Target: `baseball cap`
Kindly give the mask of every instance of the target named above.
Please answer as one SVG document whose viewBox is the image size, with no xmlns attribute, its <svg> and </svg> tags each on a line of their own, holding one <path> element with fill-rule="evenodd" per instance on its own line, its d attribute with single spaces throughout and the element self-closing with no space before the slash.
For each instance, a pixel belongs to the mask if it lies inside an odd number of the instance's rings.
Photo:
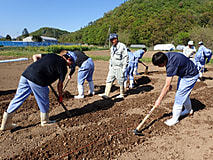
<svg viewBox="0 0 213 160">
<path fill-rule="evenodd" d="M 113 34 L 110 34 L 109 40 L 118 38 L 118 35 L 115 33 L 111 33 Z"/>
<path fill-rule="evenodd" d="M 77 57 L 74 52 L 70 51 L 68 51 L 66 55 L 67 55 L 72 59 L 75 64 Z"/>
<path fill-rule="evenodd" d="M 188 45 L 193 45 L 193 41 L 188 41 Z"/>
<path fill-rule="evenodd" d="M 197 44 L 202 45 L 204 43 L 201 41 Z"/>
</svg>

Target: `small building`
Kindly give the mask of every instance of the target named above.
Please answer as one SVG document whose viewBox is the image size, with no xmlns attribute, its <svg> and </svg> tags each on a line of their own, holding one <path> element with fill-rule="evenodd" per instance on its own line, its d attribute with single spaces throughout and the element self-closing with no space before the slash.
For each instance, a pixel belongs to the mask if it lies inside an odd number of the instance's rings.
<svg viewBox="0 0 213 160">
<path fill-rule="evenodd" d="M 42 38 L 42 42 L 54 43 L 58 43 L 58 40 L 55 38 L 51 37 L 39 36 Z M 35 42 L 32 40 L 33 36 L 29 36 L 25 38 L 24 37 L 23 42 Z"/>
</svg>

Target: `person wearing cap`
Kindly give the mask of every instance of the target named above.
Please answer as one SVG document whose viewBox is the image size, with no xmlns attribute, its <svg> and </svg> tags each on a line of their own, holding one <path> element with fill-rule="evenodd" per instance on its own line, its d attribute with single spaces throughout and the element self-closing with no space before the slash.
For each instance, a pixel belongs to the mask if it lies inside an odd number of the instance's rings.
<svg viewBox="0 0 213 160">
<path fill-rule="evenodd" d="M 112 45 L 110 49 L 111 53 L 111 56 L 109 62 L 109 70 L 108 75 L 106 81 L 105 93 L 104 94 L 100 94 L 98 95 L 103 97 L 101 98 L 108 99 L 109 97 L 110 91 L 113 83 L 116 78 L 120 88 L 120 94 L 115 98 L 124 98 L 124 80 L 125 80 L 124 76 L 126 69 L 128 65 L 128 59 L 129 59 L 126 46 L 122 43 L 118 41 L 118 35 L 114 33 L 111 33 L 109 39 L 111 41 Z"/>
<path fill-rule="evenodd" d="M 63 86 L 63 82 L 67 73 L 67 66 L 70 66 L 73 62 L 73 58 L 68 55 L 60 56 L 56 54 L 52 53 L 53 54 L 37 54 L 33 56 L 34 63 L 27 67 L 27 69 L 22 73 L 17 90 L 15 96 L 10 103 L 6 111 L 4 112 L 1 126 L 1 130 L 10 130 L 16 128 L 16 124 L 12 124 L 12 119 L 16 110 L 20 108 L 23 103 L 32 92 L 34 95 L 40 110 L 41 122 L 41 126 L 49 125 L 56 121 L 49 120 L 49 90 L 48 85 L 50 85 L 58 79 L 57 87 L 59 96 L 58 102 L 63 102 L 62 90 Z"/>
<path fill-rule="evenodd" d="M 94 68 L 94 64 L 91 58 L 87 56 L 84 52 L 78 51 L 67 51 L 65 50 L 60 53 L 61 54 L 69 54 L 75 57 L 74 62 L 70 67 L 71 70 L 69 74 L 68 79 L 71 79 L 72 74 L 75 72 L 75 67 L 78 66 L 78 77 L 77 81 L 78 85 L 77 87 L 78 91 L 78 95 L 77 96 L 73 96 L 75 97 L 73 98 L 80 99 L 84 98 L 84 84 L 85 80 L 87 80 L 89 85 L 90 90 L 89 90 L 88 94 L 91 96 L 95 95 L 94 88 L 93 78 Z"/>
<path fill-rule="evenodd" d="M 188 44 L 185 48 L 184 46 L 183 53 L 183 54 L 191 60 L 193 61 L 193 57 L 195 56 L 192 56 L 196 53 L 196 49 L 193 43 L 193 41 L 188 41 Z"/>
<path fill-rule="evenodd" d="M 138 68 L 138 63 L 142 63 L 140 60 L 143 56 L 145 52 L 146 54 L 147 50 L 146 48 L 143 48 L 138 50 L 134 52 L 133 53 L 136 58 L 135 57 L 135 61 L 133 75 L 141 75 L 137 72 Z"/>
<path fill-rule="evenodd" d="M 127 86 L 127 80 L 129 77 L 129 88 L 133 88 L 134 86 L 134 78 L 133 74 L 135 61 L 136 57 L 135 56 L 128 47 L 127 49 L 128 54 L 129 58 L 129 61 L 125 74 L 124 88 L 128 87 Z"/>
<path fill-rule="evenodd" d="M 165 84 L 158 98 L 155 103 L 156 107 L 160 106 L 161 103 L 167 92 L 171 90 L 172 88 L 171 84 L 174 76 L 178 76 L 177 89 L 175 96 L 175 101 L 173 105 L 172 118 L 166 121 L 165 122 L 166 125 L 171 126 L 179 122 L 179 117 L 182 116 L 193 114 L 193 111 L 191 103 L 190 96 L 192 90 L 199 76 L 198 71 L 194 63 L 181 53 L 177 52 L 169 52 L 165 53 L 161 52 L 158 52 L 153 55 L 152 59 L 152 63 L 156 66 L 161 67 L 166 67 L 167 76 L 166 79 Z M 185 109 L 182 111 L 183 106 Z"/>
<path fill-rule="evenodd" d="M 211 59 L 212 55 L 212 51 L 204 46 L 202 41 L 201 40 L 198 44 L 199 46 L 198 50 L 195 55 L 194 62 L 197 67 L 197 68 L 199 71 L 199 77 L 198 81 L 202 80 L 203 73 L 205 68 L 205 64 L 209 63 L 209 62 Z"/>
</svg>

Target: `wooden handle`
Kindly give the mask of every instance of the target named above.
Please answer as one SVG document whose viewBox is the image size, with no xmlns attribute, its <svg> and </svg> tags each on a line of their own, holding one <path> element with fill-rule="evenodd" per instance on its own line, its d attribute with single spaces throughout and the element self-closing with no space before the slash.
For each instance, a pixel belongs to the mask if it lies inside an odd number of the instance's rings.
<svg viewBox="0 0 213 160">
<path fill-rule="evenodd" d="M 139 125 L 137 126 L 136 130 L 140 131 L 141 128 L 144 123 L 149 117 L 156 107 L 155 105 L 149 112 Z"/>
</svg>

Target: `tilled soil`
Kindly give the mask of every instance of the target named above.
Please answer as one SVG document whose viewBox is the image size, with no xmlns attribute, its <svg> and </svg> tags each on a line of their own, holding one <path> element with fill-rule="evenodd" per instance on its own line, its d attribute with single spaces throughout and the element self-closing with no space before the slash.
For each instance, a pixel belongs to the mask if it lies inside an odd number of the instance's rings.
<svg viewBox="0 0 213 160">
<path fill-rule="evenodd" d="M 212 115 L 213 107 L 212 103 L 213 85 L 212 80 L 213 66 L 207 66 L 207 70 L 204 74 L 204 81 L 196 83 L 191 95 L 192 106 L 195 112 L 193 116 L 181 117 L 180 122 L 174 126 L 168 127 L 163 122 L 171 117 L 172 107 L 174 100 L 177 78 L 174 79 L 172 91 L 169 92 L 163 101 L 161 106 L 155 109 L 142 128 L 142 132 L 145 136 L 136 136 L 130 131 L 134 130 L 144 117 L 149 113 L 163 86 L 166 75 L 165 68 L 158 68 L 149 63 L 149 71 L 148 75 L 144 74 L 145 67 L 139 64 L 139 71 L 141 75 L 135 77 L 135 88 L 126 90 L 126 95 L 124 99 L 118 99 L 114 98 L 119 94 L 119 87 L 115 81 L 111 91 L 111 99 L 105 100 L 97 95 L 104 92 L 105 85 L 105 81 L 108 71 L 108 62 L 100 61 L 95 61 L 95 65 L 94 80 L 96 95 L 91 97 L 87 96 L 88 86 L 85 81 L 85 98 L 80 100 L 74 99 L 74 95 L 77 95 L 77 71 L 68 84 L 64 92 L 64 103 L 73 117 L 67 117 L 62 106 L 57 101 L 50 89 L 50 119 L 58 122 L 46 127 L 40 127 L 40 112 L 32 93 L 23 104 L 16 112 L 14 117 L 14 121 L 19 127 L 11 131 L 0 132 L 0 159 L 98 159 L 175 159 L 213 159 L 213 146 L 212 142 L 213 120 Z M 3 112 L 6 110 L 15 93 L 20 76 L 27 66 L 33 62 L 31 60 L 24 62 L 4 63 L 0 64 L 1 68 L 0 103 L 0 118 L 2 119 Z M 108 54 L 108 52 L 97 51 L 95 54 Z M 94 54 L 92 51 L 87 54 Z M 56 83 L 52 85 L 56 88 Z M 146 55 L 151 55 L 151 52 Z"/>
</svg>

